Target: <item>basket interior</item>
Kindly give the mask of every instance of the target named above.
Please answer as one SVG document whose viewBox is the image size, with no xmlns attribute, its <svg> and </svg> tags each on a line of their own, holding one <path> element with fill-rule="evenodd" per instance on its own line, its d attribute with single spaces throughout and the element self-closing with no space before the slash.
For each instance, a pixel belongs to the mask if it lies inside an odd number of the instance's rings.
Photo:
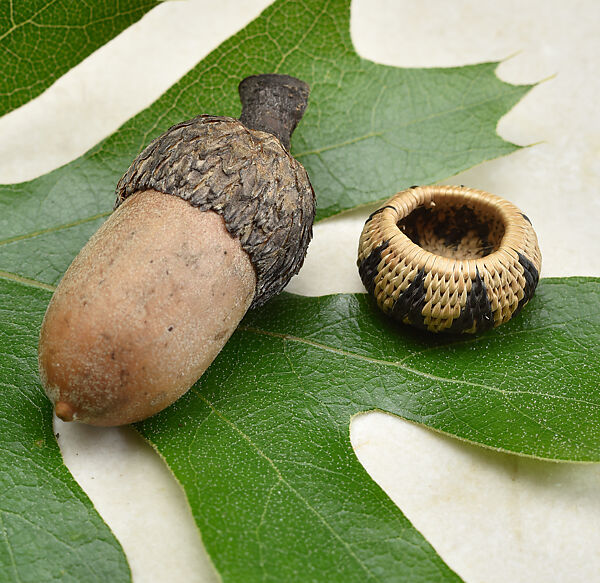
<svg viewBox="0 0 600 583">
<path fill-rule="evenodd" d="M 490 254 L 499 248 L 505 231 L 504 224 L 499 213 L 494 207 L 462 202 L 444 200 L 442 201 L 433 201 L 426 206 L 419 206 L 397 224 L 398 228 L 417 245 L 426 250 L 437 255 L 457 260 L 476 259 Z"/>
</svg>

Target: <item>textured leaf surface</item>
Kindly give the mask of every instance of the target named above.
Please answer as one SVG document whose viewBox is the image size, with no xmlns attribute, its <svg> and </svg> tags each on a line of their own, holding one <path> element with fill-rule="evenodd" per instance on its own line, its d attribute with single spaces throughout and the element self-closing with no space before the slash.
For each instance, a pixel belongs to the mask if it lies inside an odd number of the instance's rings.
<svg viewBox="0 0 600 583">
<path fill-rule="evenodd" d="M 38 96 L 59 77 L 144 15 L 147 11 L 157 4 L 158 0 L 104 0 L 92 2 L 73 2 L 69 0 L 7 0 L 0 3 L 0 59 L 2 74 L 0 78 L 0 116 Z"/>
<path fill-rule="evenodd" d="M 278 1 L 235 36 L 226 41 L 152 105 L 95 148 L 72 163 L 28 183 L 0 187 L 0 270 L 54 285 L 84 243 L 112 209 L 115 185 L 130 163 L 149 141 L 177 122 L 201 113 L 239 116 L 240 109 L 236 84 L 249 73 L 277 72 L 295 75 L 310 83 L 312 90 L 309 108 L 293 139 L 293 152 L 307 168 L 317 194 L 320 219 L 361 204 L 386 197 L 406 186 L 429 183 L 518 148 L 502 140 L 495 132 L 497 122 L 530 88 L 502 83 L 495 74 L 496 63 L 445 69 L 402 69 L 374 64 L 357 56 L 349 36 L 349 0 L 308 0 L 304 2 Z"/>
<path fill-rule="evenodd" d="M 40 324 L 50 296 L 48 291 L 0 279 L 0 387 L 2 394 L 0 401 L 0 581 L 26 583 L 54 582 L 121 582 L 130 580 L 129 570 L 121 547 L 64 465 L 52 428 L 51 405 L 40 387 L 37 363 L 37 342 Z"/>
<path fill-rule="evenodd" d="M 247 317 L 209 370 L 186 396 L 162 413 L 138 426 L 144 436 L 157 448 L 184 487 L 207 548 L 225 581 L 296 580 L 335 581 L 450 581 L 455 579 L 358 463 L 349 441 L 349 423 L 354 414 L 378 408 L 452 435 L 498 449 L 542 458 L 600 461 L 600 395 L 596 389 L 600 366 L 597 357 L 600 341 L 600 279 L 570 278 L 544 280 L 535 298 L 519 318 L 478 338 L 435 338 L 383 319 L 366 295 L 339 295 L 310 298 L 283 294 Z"/>
</svg>

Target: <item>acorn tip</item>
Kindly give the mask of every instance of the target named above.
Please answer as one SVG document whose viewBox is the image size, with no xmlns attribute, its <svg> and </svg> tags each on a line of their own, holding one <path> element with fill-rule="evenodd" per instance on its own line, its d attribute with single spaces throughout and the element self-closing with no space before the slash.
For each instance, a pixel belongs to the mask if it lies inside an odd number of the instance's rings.
<svg viewBox="0 0 600 583">
<path fill-rule="evenodd" d="M 73 421 L 75 412 L 73 408 L 67 402 L 60 401 L 55 404 L 54 411 L 57 417 L 63 421 L 68 422 Z"/>
</svg>

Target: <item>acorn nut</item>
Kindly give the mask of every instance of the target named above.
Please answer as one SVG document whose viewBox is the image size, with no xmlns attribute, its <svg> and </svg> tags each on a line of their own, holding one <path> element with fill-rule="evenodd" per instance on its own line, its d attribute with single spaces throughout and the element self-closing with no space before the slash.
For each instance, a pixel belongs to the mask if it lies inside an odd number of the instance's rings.
<svg viewBox="0 0 600 583">
<path fill-rule="evenodd" d="M 86 244 L 66 272 L 50 302 L 40 331 L 39 366 L 42 383 L 58 417 L 103 426 L 119 425 L 143 420 L 168 406 L 187 391 L 216 357 L 249 307 L 259 306 L 281 290 L 301 267 L 312 232 L 316 200 L 305 169 L 288 152 L 290 138 L 307 105 L 309 87 L 300 80 L 284 75 L 259 75 L 246 78 L 238 86 L 243 109 L 240 119 L 205 114 L 175 125 L 149 145 L 134 161 L 117 185 L 115 211 Z"/>
</svg>

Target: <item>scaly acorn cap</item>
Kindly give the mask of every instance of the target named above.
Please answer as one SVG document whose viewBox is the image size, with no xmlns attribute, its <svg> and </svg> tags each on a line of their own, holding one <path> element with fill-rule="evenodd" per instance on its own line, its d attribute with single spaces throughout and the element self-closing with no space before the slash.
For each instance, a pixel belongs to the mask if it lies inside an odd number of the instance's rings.
<svg viewBox="0 0 600 583">
<path fill-rule="evenodd" d="M 229 233 L 237 238 L 250 258 L 256 273 L 256 291 L 251 307 L 259 306 L 281 291 L 302 266 L 308 245 L 312 237 L 312 226 L 315 214 L 315 196 L 306 171 L 288 152 L 291 135 L 306 108 L 309 90 L 308 85 L 290 76 L 269 74 L 249 77 L 240 82 L 239 91 L 243 107 L 240 119 L 210 115 L 202 115 L 175 125 L 153 141 L 133 162 L 117 186 L 115 208 L 135 192 L 153 190 L 180 197 L 201 210 L 211 210 L 222 216 Z"/>
</svg>

